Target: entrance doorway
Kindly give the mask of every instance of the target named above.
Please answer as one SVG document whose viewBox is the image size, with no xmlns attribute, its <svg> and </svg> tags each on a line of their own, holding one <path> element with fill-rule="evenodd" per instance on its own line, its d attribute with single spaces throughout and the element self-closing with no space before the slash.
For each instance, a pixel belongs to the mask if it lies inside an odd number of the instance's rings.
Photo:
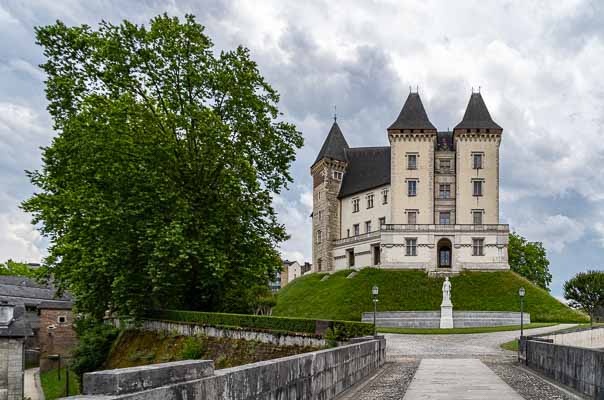
<svg viewBox="0 0 604 400">
<path fill-rule="evenodd" d="M 439 241 L 437 245 L 437 249 L 438 267 L 441 268 L 451 268 L 452 260 L 452 247 L 451 243 L 449 239 L 444 238 Z"/>
</svg>

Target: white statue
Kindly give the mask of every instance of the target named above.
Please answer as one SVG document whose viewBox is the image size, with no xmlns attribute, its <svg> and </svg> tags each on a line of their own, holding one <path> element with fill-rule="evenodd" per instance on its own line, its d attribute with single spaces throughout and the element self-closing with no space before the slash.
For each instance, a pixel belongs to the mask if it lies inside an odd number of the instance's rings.
<svg viewBox="0 0 604 400">
<path fill-rule="evenodd" d="M 450 303 L 451 295 L 451 284 L 448 277 L 446 277 L 442 287 L 443 297 L 443 303 Z"/>
</svg>

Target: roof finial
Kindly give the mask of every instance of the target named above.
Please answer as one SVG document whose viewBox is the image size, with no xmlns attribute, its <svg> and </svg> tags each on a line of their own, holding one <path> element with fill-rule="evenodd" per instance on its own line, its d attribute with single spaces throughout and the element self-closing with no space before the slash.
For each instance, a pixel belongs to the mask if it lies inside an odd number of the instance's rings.
<svg viewBox="0 0 604 400">
<path fill-rule="evenodd" d="M 419 91 L 419 87 L 417 84 L 416 88 L 416 92 L 418 95 Z"/>
<path fill-rule="evenodd" d="M 413 86 L 409 85 L 409 93 L 412 93 L 412 87 Z"/>
<path fill-rule="evenodd" d="M 479 93 L 481 92 L 481 86 L 479 86 L 478 94 Z"/>
<path fill-rule="evenodd" d="M 338 106 L 334 105 L 334 123 L 338 122 L 337 121 L 337 107 Z"/>
<path fill-rule="evenodd" d="M 474 88 L 472 85 L 471 93 L 473 94 L 474 92 Z"/>
</svg>

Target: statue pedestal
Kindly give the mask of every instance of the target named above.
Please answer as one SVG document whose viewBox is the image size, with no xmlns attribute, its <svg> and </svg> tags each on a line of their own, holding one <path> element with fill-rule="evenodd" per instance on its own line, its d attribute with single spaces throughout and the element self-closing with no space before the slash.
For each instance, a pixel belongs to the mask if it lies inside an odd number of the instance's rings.
<svg viewBox="0 0 604 400">
<path fill-rule="evenodd" d="M 450 329 L 454 327 L 453 322 L 453 317 L 452 310 L 453 308 L 451 303 L 449 299 L 449 301 L 445 301 L 441 304 L 440 325 L 440 329 Z"/>
</svg>

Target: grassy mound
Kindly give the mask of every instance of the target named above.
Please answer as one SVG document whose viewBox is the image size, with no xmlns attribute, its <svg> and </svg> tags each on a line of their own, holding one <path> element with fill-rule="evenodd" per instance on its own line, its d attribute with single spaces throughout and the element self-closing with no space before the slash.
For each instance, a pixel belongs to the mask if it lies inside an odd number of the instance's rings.
<svg viewBox="0 0 604 400">
<path fill-rule="evenodd" d="M 359 321 L 362 313 L 372 311 L 371 289 L 373 285 L 378 285 L 380 293 L 379 297 L 378 310 L 385 311 L 412 311 L 439 310 L 442 297 L 442 289 L 443 278 L 432 278 L 422 271 L 384 270 L 365 268 L 352 278 L 346 279 L 350 271 L 341 271 L 333 274 L 325 281 L 320 281 L 326 274 L 312 274 L 298 278 L 280 291 L 273 315 L 282 316 Z M 587 317 L 561 303 L 544 290 L 532 284 L 522 277 L 510 271 L 499 272 L 465 272 L 452 278 L 452 299 L 454 310 L 467 311 L 520 311 L 518 289 L 522 286 L 526 289 L 525 310 L 530 313 L 532 322 L 585 322 Z"/>
</svg>

